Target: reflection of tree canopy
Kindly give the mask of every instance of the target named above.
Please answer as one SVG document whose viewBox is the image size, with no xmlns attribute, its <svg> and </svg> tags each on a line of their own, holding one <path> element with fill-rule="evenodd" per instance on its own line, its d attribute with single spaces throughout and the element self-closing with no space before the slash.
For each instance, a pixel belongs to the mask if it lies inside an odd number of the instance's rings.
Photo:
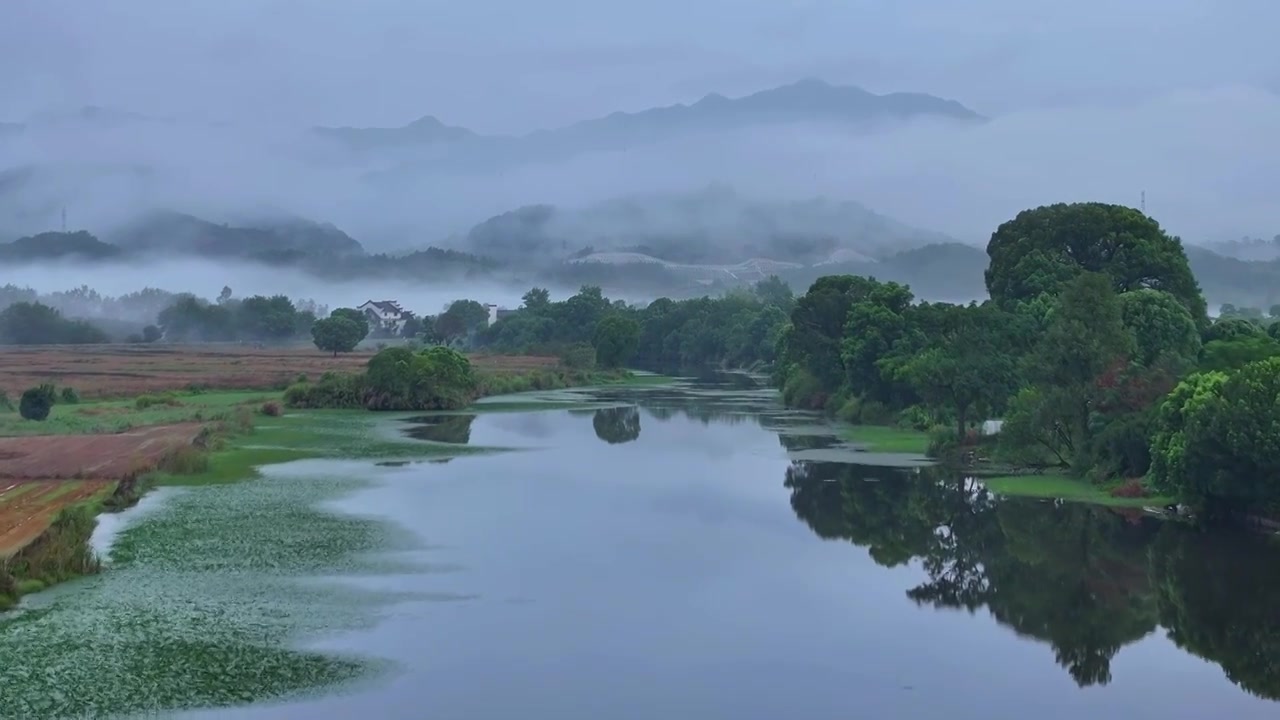
<svg viewBox="0 0 1280 720">
<path fill-rule="evenodd" d="M 1280 552 L 1274 539 L 1221 533 L 1201 534 L 1185 532 L 1163 532 L 1151 549 L 1152 574 L 1158 591 L 1157 601 L 1161 624 L 1168 629 L 1168 635 L 1179 648 L 1221 665 L 1228 679 L 1254 695 L 1280 701 Z"/>
<path fill-rule="evenodd" d="M 465 444 L 469 442 L 471 425 L 476 415 L 436 415 L 416 417 L 409 420 L 412 425 L 405 433 L 414 439 L 453 444 Z"/>
<path fill-rule="evenodd" d="M 637 407 L 624 407 L 601 409 L 595 411 L 592 423 L 596 434 L 598 438 L 610 444 L 620 444 L 636 440 L 640 434 L 640 415 Z"/>
<path fill-rule="evenodd" d="M 918 604 L 974 610 L 984 607 L 1002 624 L 1052 646 L 1057 660 L 1082 687 L 1111 681 L 1110 661 L 1120 649 L 1164 625 L 1179 646 L 1222 664 L 1231 680 L 1264 697 L 1280 699 L 1280 565 L 1280 547 L 1254 538 L 1206 537 L 1178 523 L 1161 523 L 1095 507 L 1032 502 L 996 502 L 974 483 L 944 478 L 935 470 L 913 471 L 839 464 L 797 462 L 788 469 L 784 485 L 790 489 L 792 509 L 822 538 L 842 538 L 867 549 L 877 563 L 893 567 L 917 558 L 928 578 L 906 594 Z"/>
</svg>

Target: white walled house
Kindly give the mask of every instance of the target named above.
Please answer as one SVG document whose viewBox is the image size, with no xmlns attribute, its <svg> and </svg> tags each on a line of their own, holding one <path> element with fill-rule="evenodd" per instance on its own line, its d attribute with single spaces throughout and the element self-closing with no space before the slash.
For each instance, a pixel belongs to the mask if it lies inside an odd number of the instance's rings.
<svg viewBox="0 0 1280 720">
<path fill-rule="evenodd" d="M 405 324 L 412 315 L 400 307 L 397 301 L 374 301 L 370 300 L 356 308 L 368 317 L 371 333 L 379 330 L 394 335 L 399 335 Z"/>
</svg>

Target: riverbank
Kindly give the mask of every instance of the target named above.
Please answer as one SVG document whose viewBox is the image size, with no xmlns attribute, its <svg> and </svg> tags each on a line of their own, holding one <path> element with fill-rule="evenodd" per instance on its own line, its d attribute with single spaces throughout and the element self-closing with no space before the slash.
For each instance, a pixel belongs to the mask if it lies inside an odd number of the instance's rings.
<svg viewBox="0 0 1280 720">
<path fill-rule="evenodd" d="M 0 414 L 0 479 L 0 517 L 0 610 L 15 605 L 22 596 L 98 568 L 95 562 L 48 562 L 44 557 L 73 558 L 86 549 L 93 522 L 85 532 L 64 533 L 64 525 L 82 527 L 81 516 L 131 507 L 152 487 L 232 483 L 256 476 L 261 466 L 314 458 L 377 459 L 404 461 L 479 452 L 476 448 L 415 440 L 386 427 L 386 423 L 414 413 L 374 413 L 362 410 L 283 410 L 280 392 L 234 392 L 168 391 L 135 398 L 55 405 L 45 422 L 31 422 L 9 413 Z M 619 371 L 609 373 L 555 374 L 537 368 L 506 373 L 484 370 L 486 394 L 586 386 L 660 385 L 673 379 L 651 374 Z M 60 547 L 56 554 L 30 548 Z M 482 403 L 474 408 L 480 412 L 496 410 Z"/>
<path fill-rule="evenodd" d="M 874 452 L 925 455 L 929 445 L 929 436 L 926 432 L 892 426 L 868 425 L 849 425 L 841 427 L 841 435 L 850 442 L 868 451 Z"/>
<path fill-rule="evenodd" d="M 1045 473 L 1041 474 L 1001 475 L 990 477 L 980 477 L 982 483 L 991 491 L 1002 496 L 1066 501 L 1121 508 L 1148 507 L 1163 507 L 1175 502 L 1174 498 L 1154 496 L 1126 497 L 1112 494 L 1113 487 L 1095 485 L 1087 480 L 1060 473 Z"/>
</svg>

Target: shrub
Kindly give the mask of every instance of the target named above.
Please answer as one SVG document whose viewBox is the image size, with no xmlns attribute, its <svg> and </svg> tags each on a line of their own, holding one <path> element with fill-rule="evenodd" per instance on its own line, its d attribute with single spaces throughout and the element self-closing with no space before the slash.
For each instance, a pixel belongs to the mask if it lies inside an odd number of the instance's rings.
<svg viewBox="0 0 1280 720">
<path fill-rule="evenodd" d="M 893 419 L 893 413 L 891 409 L 883 403 L 876 401 L 866 401 L 862 403 L 860 415 L 860 420 L 863 424 L 876 425 L 888 425 Z"/>
<path fill-rule="evenodd" d="M 7 411 L 12 411 L 14 407 L 11 400 L 3 390 L 0 390 L 0 410 Z"/>
<path fill-rule="evenodd" d="M 207 471 L 209 466 L 209 456 L 206 451 L 192 444 L 177 446 L 164 455 L 157 464 L 158 469 L 169 474 L 182 475 L 198 474 Z"/>
<path fill-rule="evenodd" d="M 562 364 L 567 368 L 578 370 L 590 370 L 596 366 L 596 349 L 588 343 L 577 343 L 564 348 L 559 355 Z"/>
<path fill-rule="evenodd" d="M 135 401 L 135 408 L 139 410 L 144 410 L 154 406 L 162 405 L 165 406 L 179 406 L 183 403 L 172 393 L 162 393 L 160 394 L 148 394 L 140 395 Z"/>
<path fill-rule="evenodd" d="M 905 429 L 911 429 L 919 431 L 928 431 L 933 425 L 933 419 L 928 411 L 924 408 L 918 405 L 914 405 L 907 408 L 900 413 L 898 419 L 898 425 Z"/>
<path fill-rule="evenodd" d="M 801 368 L 787 376 L 782 391 L 784 403 L 789 406 L 807 409 L 821 409 L 826 405 L 827 395 L 823 390 L 821 381 L 805 369 Z"/>
<path fill-rule="evenodd" d="M 80 401 L 80 397 L 75 389 L 71 387 L 64 387 L 59 394 L 59 398 L 62 403 L 69 404 L 78 404 Z"/>
<path fill-rule="evenodd" d="M 955 428 L 948 425 L 939 425 L 931 428 L 928 433 L 929 441 L 926 452 L 927 456 L 937 458 L 944 457 L 954 454 L 960 449 L 961 445 Z"/>
<path fill-rule="evenodd" d="M 240 432 L 250 432 L 253 428 L 253 413 L 250 408 L 241 406 L 236 408 L 232 416 L 232 419 L 235 429 Z"/>
<path fill-rule="evenodd" d="M 278 417 L 282 415 L 282 408 L 279 402 L 270 401 L 265 403 L 261 406 L 260 411 L 263 415 L 271 417 Z"/>
<path fill-rule="evenodd" d="M 42 421 L 46 420 L 55 402 L 56 393 L 53 385 L 43 384 L 37 387 L 26 390 L 20 398 L 19 413 L 25 419 L 35 421 Z"/>
<path fill-rule="evenodd" d="M 1123 498 L 1139 498 L 1148 497 L 1150 493 L 1143 484 L 1140 478 L 1130 478 L 1110 490 L 1109 493 L 1112 497 Z"/>
<path fill-rule="evenodd" d="M 316 383 L 297 383 L 286 389 L 284 395 L 284 405 L 293 408 L 358 408 L 363 406 L 363 390 L 365 383 L 362 376 L 345 373 L 325 372 Z"/>
</svg>

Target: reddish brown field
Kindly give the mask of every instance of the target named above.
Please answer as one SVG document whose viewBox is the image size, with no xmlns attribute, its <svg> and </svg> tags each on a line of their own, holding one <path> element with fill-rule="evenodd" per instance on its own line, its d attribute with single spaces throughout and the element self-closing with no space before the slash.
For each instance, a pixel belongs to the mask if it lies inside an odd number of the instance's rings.
<svg viewBox="0 0 1280 720">
<path fill-rule="evenodd" d="M 117 434 L 55 435 L 0 438 L 0 482 L 15 479 L 121 478 L 137 471 L 154 468 L 165 455 L 178 447 L 191 444 L 201 430 L 201 423 L 178 424 L 143 427 Z"/>
<path fill-rule="evenodd" d="M 119 434 L 81 435 L 62 435 L 0 438 L 0 558 L 24 547 L 46 529 L 60 510 L 109 491 L 116 481 L 132 473 L 154 468 L 166 454 L 178 447 L 191 444 L 201 429 L 199 422 L 140 428 Z"/>
<path fill-rule="evenodd" d="M 117 398 L 200 385 L 210 389 L 253 390 L 277 388 L 304 374 L 314 379 L 326 371 L 358 371 L 364 367 L 372 353 L 362 352 L 332 356 L 309 347 L 261 349 L 238 345 L 172 346 L 101 345 L 93 346 L 0 347 L 0 387 L 12 398 L 26 389 L 44 382 L 75 388 L 83 398 Z M 559 360 L 550 357 L 478 356 L 471 358 L 478 370 L 524 371 L 555 366 Z"/>
<path fill-rule="evenodd" d="M 0 481 L 0 557 L 5 557 L 23 548 L 47 529 L 59 511 L 70 506 L 90 499 L 109 490 L 114 481 L 102 480 L 57 480 L 43 481 L 33 480 L 17 481 Z"/>
</svg>

